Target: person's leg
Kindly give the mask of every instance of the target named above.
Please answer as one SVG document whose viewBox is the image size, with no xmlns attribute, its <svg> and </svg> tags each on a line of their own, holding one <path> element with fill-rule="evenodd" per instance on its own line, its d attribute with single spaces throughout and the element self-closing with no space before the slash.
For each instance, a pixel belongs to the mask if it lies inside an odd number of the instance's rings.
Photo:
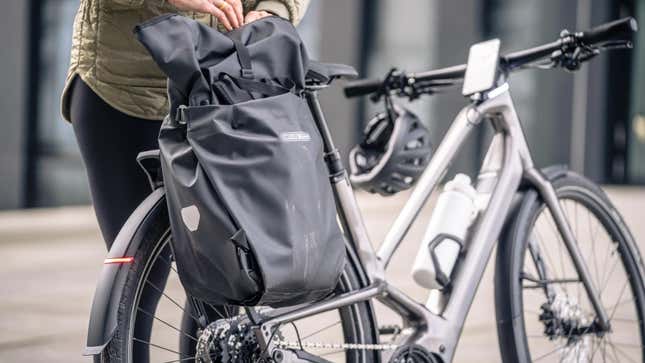
<svg viewBox="0 0 645 363">
<path fill-rule="evenodd" d="M 72 87 L 70 110 L 73 127 L 87 173 L 93 205 L 103 237 L 109 249 L 122 226 L 135 208 L 151 191 L 144 173 L 138 165 L 135 158 L 139 152 L 158 148 L 157 138 L 161 122 L 146 120 L 129 116 L 111 107 L 92 91 L 78 76 Z"/>
</svg>

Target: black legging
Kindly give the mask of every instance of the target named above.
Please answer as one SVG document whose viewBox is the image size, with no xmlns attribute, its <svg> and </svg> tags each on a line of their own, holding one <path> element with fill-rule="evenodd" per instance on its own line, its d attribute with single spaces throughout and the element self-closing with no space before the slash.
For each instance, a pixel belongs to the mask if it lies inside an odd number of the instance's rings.
<svg viewBox="0 0 645 363">
<path fill-rule="evenodd" d="M 71 93 L 70 117 L 87 173 L 94 208 L 105 243 L 109 249 L 122 226 L 135 208 L 151 191 L 144 173 L 139 167 L 135 158 L 139 152 L 158 148 L 157 138 L 161 122 L 142 119 L 127 115 L 111 107 L 90 89 L 80 78 L 76 77 L 72 86 Z"/>
</svg>

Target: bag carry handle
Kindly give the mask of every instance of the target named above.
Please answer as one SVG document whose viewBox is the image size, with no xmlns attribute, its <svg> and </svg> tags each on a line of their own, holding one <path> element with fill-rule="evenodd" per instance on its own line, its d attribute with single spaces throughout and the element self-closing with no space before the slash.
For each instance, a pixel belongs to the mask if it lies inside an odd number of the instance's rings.
<svg viewBox="0 0 645 363">
<path fill-rule="evenodd" d="M 248 49 L 242 42 L 239 38 L 231 38 L 232 41 L 236 50 L 237 57 L 241 67 L 241 77 L 247 79 L 253 79 L 254 77 L 252 68 L 252 64 L 250 54 Z"/>
<path fill-rule="evenodd" d="M 226 77 L 230 77 L 231 80 L 237 84 L 240 88 L 250 92 L 255 92 L 263 94 L 269 96 L 274 96 L 282 94 L 289 92 L 292 92 L 295 87 L 295 84 L 290 88 L 258 81 L 231 77 L 227 75 L 223 75 Z"/>
</svg>

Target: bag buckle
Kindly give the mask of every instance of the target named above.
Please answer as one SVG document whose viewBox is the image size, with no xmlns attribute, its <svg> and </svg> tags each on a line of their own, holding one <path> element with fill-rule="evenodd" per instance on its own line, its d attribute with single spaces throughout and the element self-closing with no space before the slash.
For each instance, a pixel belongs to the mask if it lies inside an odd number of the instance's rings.
<svg viewBox="0 0 645 363">
<path fill-rule="evenodd" d="M 253 74 L 253 70 L 248 68 L 242 68 L 241 71 L 241 77 L 243 78 L 252 79 L 254 78 Z"/>
<path fill-rule="evenodd" d="M 179 105 L 176 111 L 175 118 L 176 122 L 181 125 L 186 125 L 187 121 L 186 122 L 187 118 L 186 111 L 187 113 L 187 107 L 184 105 Z"/>
</svg>

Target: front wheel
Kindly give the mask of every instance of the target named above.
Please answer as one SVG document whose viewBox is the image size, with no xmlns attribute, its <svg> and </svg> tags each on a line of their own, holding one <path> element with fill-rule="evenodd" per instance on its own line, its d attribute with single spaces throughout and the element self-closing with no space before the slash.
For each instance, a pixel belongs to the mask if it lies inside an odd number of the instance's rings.
<svg viewBox="0 0 645 363">
<path fill-rule="evenodd" d="M 645 295 L 642 260 L 637 247 L 626 225 L 603 191 L 597 186 L 579 175 L 568 173 L 552 182 L 560 203 L 578 244 L 602 303 L 610 319 L 611 331 L 601 332 L 594 328 L 595 313 L 549 210 L 535 191 L 527 191 L 514 218 L 505 228 L 498 249 L 495 283 L 497 316 L 500 351 L 505 362 L 645 362 L 645 346 L 643 317 L 645 313 Z"/>
</svg>

